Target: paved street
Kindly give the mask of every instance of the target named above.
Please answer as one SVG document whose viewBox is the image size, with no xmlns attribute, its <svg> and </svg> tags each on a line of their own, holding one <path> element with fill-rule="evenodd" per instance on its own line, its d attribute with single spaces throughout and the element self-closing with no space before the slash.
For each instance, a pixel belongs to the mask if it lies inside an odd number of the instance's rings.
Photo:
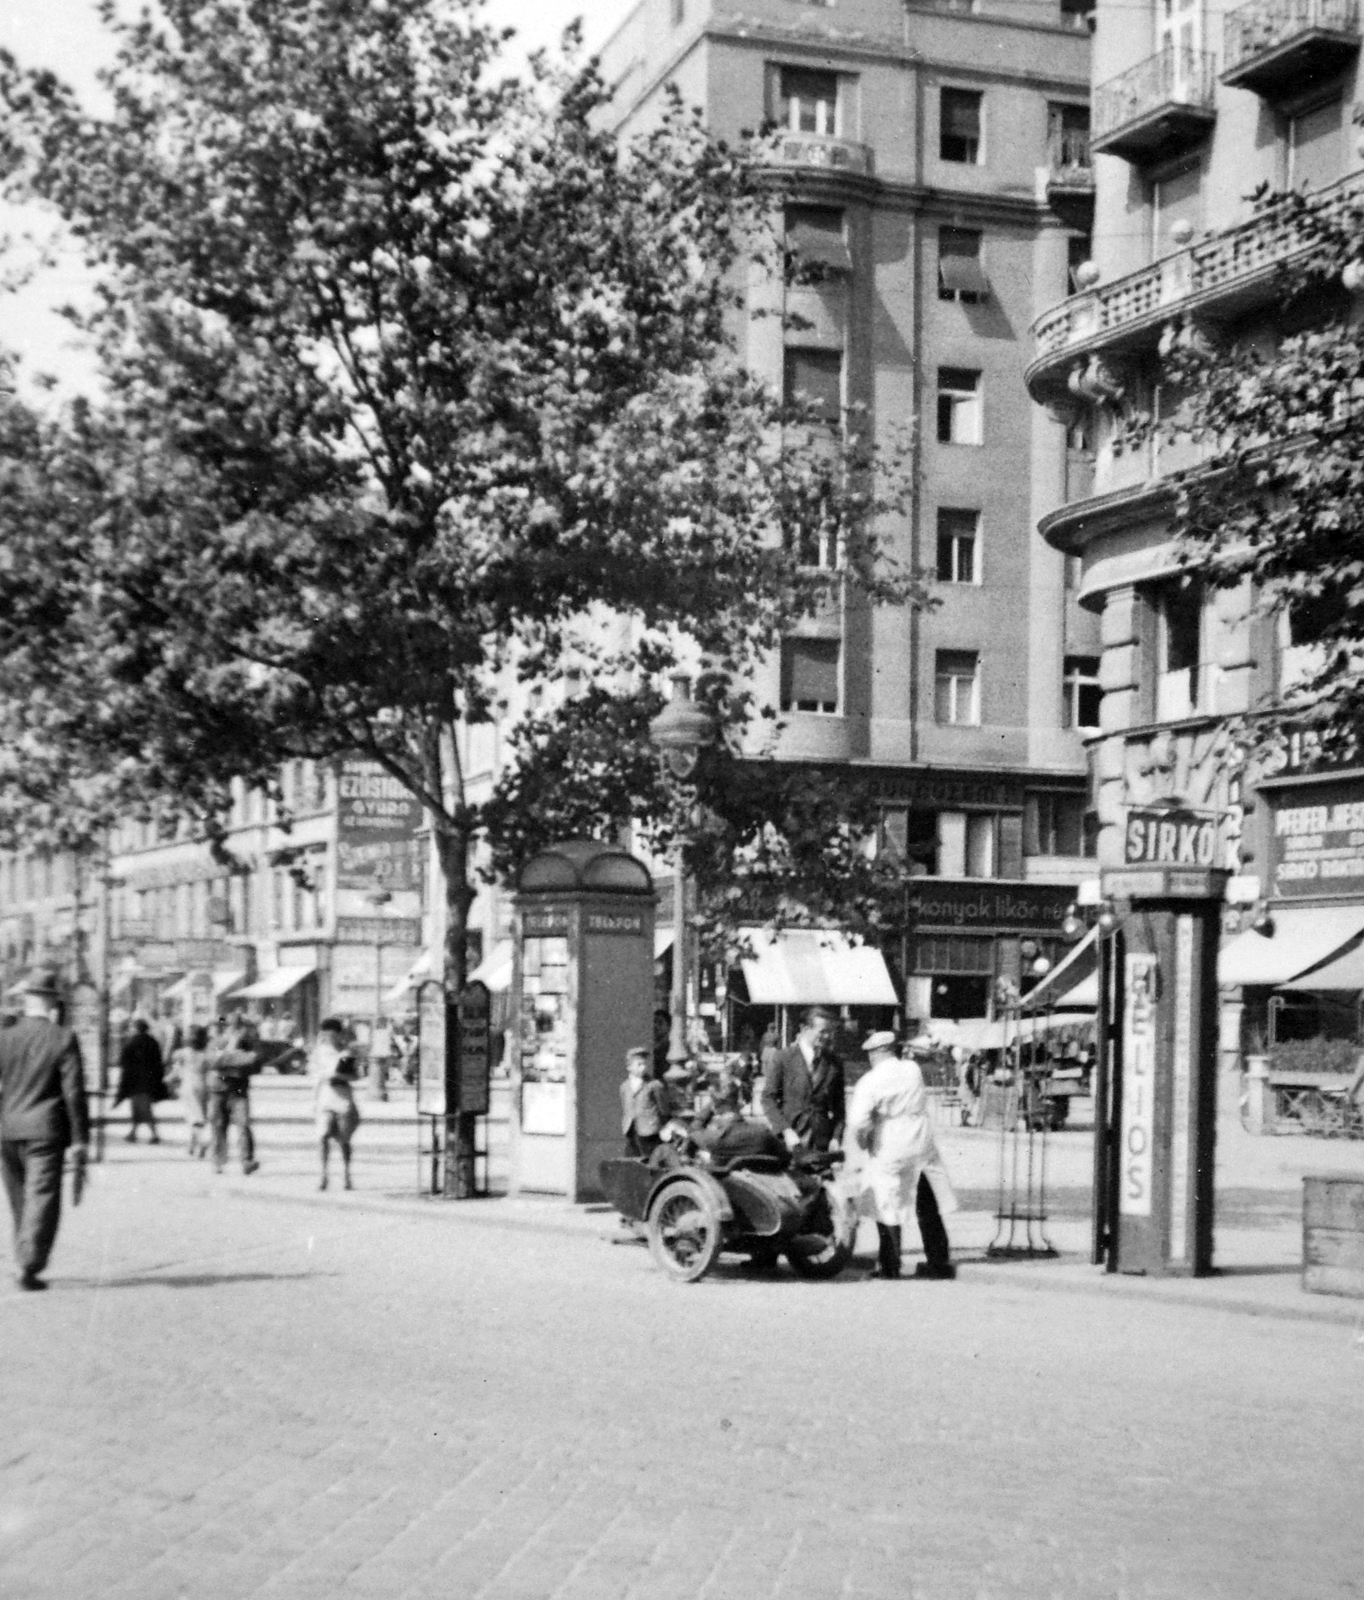
<svg viewBox="0 0 1364 1600">
<path fill-rule="evenodd" d="M 694 1289 L 665 1282 L 639 1247 L 615 1245 L 613 1218 L 545 1202 L 394 1202 L 414 1174 L 406 1131 L 393 1128 L 387 1156 L 374 1120 L 356 1195 L 317 1195 L 302 1126 L 265 1122 L 261 1180 L 214 1176 L 168 1143 L 155 1150 L 113 1143 L 86 1205 L 68 1219 L 46 1296 L 0 1290 L 5 1431 L 0 1449 L 0 1569 L 5 1600 L 456 1595 L 461 1600 L 694 1600 L 1057 1597 L 1272 1597 L 1364 1594 L 1358 1512 L 1364 1340 L 1349 1302 L 1325 1303 L 1336 1321 L 1254 1316 L 1135 1293 L 1103 1293 L 1078 1265 L 965 1266 L 957 1284 L 758 1281 L 727 1265 Z"/>
</svg>

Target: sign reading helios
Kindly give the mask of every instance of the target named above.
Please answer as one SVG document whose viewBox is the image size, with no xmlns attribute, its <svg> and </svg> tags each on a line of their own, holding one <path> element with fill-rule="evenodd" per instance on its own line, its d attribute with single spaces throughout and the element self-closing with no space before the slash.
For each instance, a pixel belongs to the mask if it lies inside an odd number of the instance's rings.
<svg viewBox="0 0 1364 1600">
<path fill-rule="evenodd" d="M 1155 1102 L 1157 957 L 1153 954 L 1133 952 L 1126 956 L 1121 1120 L 1119 1212 L 1126 1215 L 1151 1216 L 1152 1206 L 1154 1117 Z"/>
<path fill-rule="evenodd" d="M 338 774 L 337 884 L 340 889 L 418 890 L 422 885 L 422 853 L 418 836 L 422 823 L 422 804 L 395 778 L 374 761 L 356 758 L 342 761 Z"/>
</svg>

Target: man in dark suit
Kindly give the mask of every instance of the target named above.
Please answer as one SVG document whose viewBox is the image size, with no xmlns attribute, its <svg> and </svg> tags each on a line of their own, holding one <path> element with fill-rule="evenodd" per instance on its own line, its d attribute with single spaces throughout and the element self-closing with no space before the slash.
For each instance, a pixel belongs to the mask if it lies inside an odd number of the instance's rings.
<svg viewBox="0 0 1364 1600">
<path fill-rule="evenodd" d="M 770 1125 L 791 1150 L 800 1146 L 822 1151 L 842 1135 L 845 1113 L 845 1085 L 842 1065 L 830 1047 L 836 1019 L 826 1009 L 815 1007 L 805 1012 L 795 1044 L 778 1053 L 764 1081 L 761 1105 Z"/>
<path fill-rule="evenodd" d="M 24 985 L 24 1015 L 15 1025 L 0 1031 L 0 1169 L 13 1216 L 19 1287 L 28 1291 L 46 1288 L 42 1278 L 59 1226 L 64 1152 L 69 1145 L 78 1164 L 84 1165 L 88 1143 L 89 1120 L 80 1051 L 74 1033 L 57 1021 L 59 995 L 54 973 L 38 971 Z"/>
</svg>

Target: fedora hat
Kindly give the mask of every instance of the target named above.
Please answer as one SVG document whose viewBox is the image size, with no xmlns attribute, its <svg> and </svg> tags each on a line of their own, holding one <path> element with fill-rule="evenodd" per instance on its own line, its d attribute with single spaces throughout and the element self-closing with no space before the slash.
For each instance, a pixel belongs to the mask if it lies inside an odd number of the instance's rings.
<svg viewBox="0 0 1364 1600">
<path fill-rule="evenodd" d="M 52 969 L 38 968 L 29 973 L 22 985 L 22 994 L 53 999 L 61 999 L 61 992 L 56 973 Z"/>
</svg>

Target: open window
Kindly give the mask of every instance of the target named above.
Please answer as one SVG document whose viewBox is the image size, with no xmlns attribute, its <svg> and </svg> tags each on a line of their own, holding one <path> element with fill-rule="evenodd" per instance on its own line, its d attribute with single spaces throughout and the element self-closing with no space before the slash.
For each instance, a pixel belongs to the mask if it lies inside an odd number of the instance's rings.
<svg viewBox="0 0 1364 1600">
<path fill-rule="evenodd" d="M 959 584 L 979 584 L 981 580 L 979 537 L 980 512 L 955 508 L 939 508 L 937 515 L 937 577 L 940 582 Z"/>
<path fill-rule="evenodd" d="M 937 436 L 940 443 L 976 445 L 982 443 L 982 375 L 979 370 L 940 366 L 938 371 L 937 406 Z"/>
<path fill-rule="evenodd" d="M 939 156 L 943 161 L 964 164 L 982 164 L 984 152 L 983 125 L 983 94 L 978 91 L 944 87 L 940 92 L 940 115 Z"/>
<path fill-rule="evenodd" d="M 940 649 L 935 657 L 935 721 L 943 726 L 975 726 L 980 724 L 980 665 L 978 652 Z"/>
<path fill-rule="evenodd" d="M 837 73 L 813 69 L 784 66 L 778 70 L 778 120 L 781 126 L 790 131 L 836 136 L 839 132 L 838 99 L 839 82 Z"/>
</svg>

